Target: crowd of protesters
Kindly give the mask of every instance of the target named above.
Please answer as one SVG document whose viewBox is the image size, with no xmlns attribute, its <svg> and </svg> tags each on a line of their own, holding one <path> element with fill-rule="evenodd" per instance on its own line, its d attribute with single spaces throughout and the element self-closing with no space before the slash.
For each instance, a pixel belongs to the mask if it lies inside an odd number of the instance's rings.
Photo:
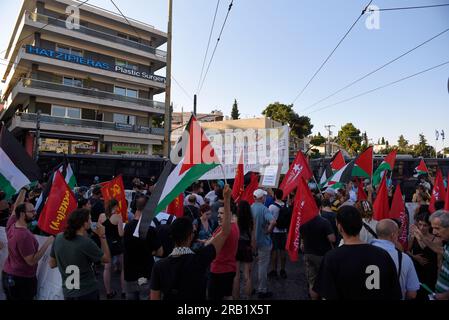
<svg viewBox="0 0 449 320">
<path fill-rule="evenodd" d="M 230 186 L 221 181 L 214 181 L 209 185 L 196 181 L 185 195 L 183 217 L 162 212 L 155 216 L 144 239 L 135 236 L 140 219 L 154 187 L 155 177 L 147 185 L 137 178 L 133 182 L 133 192 L 129 204 L 128 223 L 117 211 L 117 200 L 103 201 L 98 178 L 90 188 L 78 188 L 76 194 L 79 208 L 70 214 L 65 232 L 51 236 L 40 248 L 34 234 L 41 234 L 36 225 L 36 201 L 44 185 L 38 185 L 32 190 L 24 189 L 8 202 L 0 190 L 0 226 L 6 227 L 8 243 L 0 243 L 0 250 L 8 250 L 8 257 L 3 267 L 2 284 L 8 300 L 32 300 L 37 294 L 37 264 L 50 247 L 50 268 L 58 268 L 62 278 L 64 298 L 68 300 L 98 300 L 102 291 L 98 279 L 102 270 L 105 299 L 113 299 L 119 294 L 112 289 L 111 276 L 113 272 L 120 272 L 121 299 L 133 300 L 146 299 L 185 300 L 276 299 L 269 287 L 270 281 L 282 281 L 288 279 L 286 245 L 295 194 L 284 195 L 281 189 L 258 189 L 253 192 L 253 203 L 232 200 Z M 428 210 L 432 181 L 421 180 L 412 199 L 416 204 L 416 211 L 408 213 L 412 221 L 406 249 L 398 242 L 402 222 L 389 219 L 379 221 L 373 220 L 373 201 L 377 193 L 368 182 L 354 181 L 337 190 L 330 188 L 322 192 L 315 185 L 310 187 L 320 211 L 319 215 L 300 227 L 300 251 L 311 299 L 449 299 L 449 213 L 442 210 L 444 202 L 435 203 L 436 212 L 432 216 Z M 80 272 L 80 288 L 67 287 L 67 266 L 78 265 Z M 368 200 L 358 201 L 356 193 L 358 183 L 364 183 Z M 390 184 L 390 199 L 393 195 L 393 188 Z"/>
</svg>

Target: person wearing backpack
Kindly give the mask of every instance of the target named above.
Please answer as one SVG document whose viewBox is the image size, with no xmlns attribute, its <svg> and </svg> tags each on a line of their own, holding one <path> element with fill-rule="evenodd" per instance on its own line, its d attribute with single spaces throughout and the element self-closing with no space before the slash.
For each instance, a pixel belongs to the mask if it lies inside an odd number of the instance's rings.
<svg viewBox="0 0 449 320">
<path fill-rule="evenodd" d="M 273 247 L 271 257 L 271 261 L 272 269 L 267 276 L 270 278 L 278 278 L 277 268 L 278 270 L 278 260 L 280 260 L 280 277 L 286 280 L 287 276 L 285 269 L 286 261 L 286 253 L 285 249 L 287 236 L 287 232 L 290 224 L 292 210 L 282 201 L 283 195 L 283 191 L 280 189 L 276 189 L 274 193 L 275 197 L 275 202 L 269 206 L 269 210 L 272 214 L 276 222 L 276 226 L 275 226 L 271 235 L 273 244 Z"/>
<path fill-rule="evenodd" d="M 163 255 L 155 257 L 155 261 L 157 261 L 170 255 L 174 248 L 174 243 L 170 235 L 170 227 L 173 222 L 176 218 L 176 216 L 165 212 L 161 212 L 154 217 L 150 225 L 152 227 L 156 229 L 156 233 L 158 238 L 162 245 L 163 249 Z"/>
</svg>

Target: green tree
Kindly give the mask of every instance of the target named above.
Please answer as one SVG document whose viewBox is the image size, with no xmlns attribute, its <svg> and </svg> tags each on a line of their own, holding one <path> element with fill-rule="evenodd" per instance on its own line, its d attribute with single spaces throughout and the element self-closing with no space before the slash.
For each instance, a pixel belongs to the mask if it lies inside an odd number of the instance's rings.
<svg viewBox="0 0 449 320">
<path fill-rule="evenodd" d="M 414 146 L 413 150 L 415 158 L 416 157 L 431 157 L 435 155 L 435 151 L 434 148 L 427 144 L 427 140 L 423 134 L 419 134 L 419 142 L 418 144 Z"/>
<path fill-rule="evenodd" d="M 403 135 L 400 135 L 398 141 L 398 151 L 402 153 L 407 153 L 409 149 L 409 144 L 408 139 L 407 141 Z"/>
<path fill-rule="evenodd" d="M 322 136 L 320 132 L 319 131 L 317 135 L 312 137 L 310 143 L 311 145 L 316 146 L 320 146 L 326 142 L 326 139 Z"/>
<path fill-rule="evenodd" d="M 311 118 L 304 116 L 299 116 L 293 109 L 293 105 L 287 105 L 276 102 L 269 105 L 263 110 L 262 114 L 265 116 L 270 118 L 283 124 L 288 124 L 291 129 L 291 134 L 300 138 L 303 138 L 311 134 L 313 127 L 311 123 Z"/>
<path fill-rule="evenodd" d="M 231 116 L 231 118 L 234 120 L 238 120 L 240 116 L 240 113 L 239 113 L 237 100 L 235 98 L 234 103 L 232 107 Z"/>
<path fill-rule="evenodd" d="M 385 139 L 383 136 L 381 139 L 381 145 L 385 145 Z"/>
<path fill-rule="evenodd" d="M 350 153 L 354 154 L 361 150 L 361 142 L 362 140 L 361 131 L 355 127 L 352 123 L 348 123 L 342 127 L 338 134 L 337 142 Z"/>
</svg>

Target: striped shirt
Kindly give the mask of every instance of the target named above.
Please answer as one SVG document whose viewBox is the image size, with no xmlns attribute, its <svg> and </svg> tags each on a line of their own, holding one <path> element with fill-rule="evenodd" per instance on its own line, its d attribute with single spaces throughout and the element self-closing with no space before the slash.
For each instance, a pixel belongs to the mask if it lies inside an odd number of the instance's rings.
<svg viewBox="0 0 449 320">
<path fill-rule="evenodd" d="M 443 293 L 449 291 L 449 243 L 447 243 L 444 247 L 443 260 L 442 267 L 440 271 L 436 285 L 436 293 Z"/>
</svg>

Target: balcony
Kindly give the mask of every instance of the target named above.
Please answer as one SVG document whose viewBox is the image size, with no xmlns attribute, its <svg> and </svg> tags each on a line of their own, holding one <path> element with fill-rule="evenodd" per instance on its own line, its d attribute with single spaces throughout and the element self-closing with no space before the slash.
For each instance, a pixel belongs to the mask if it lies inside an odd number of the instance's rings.
<svg viewBox="0 0 449 320">
<path fill-rule="evenodd" d="M 113 44 L 117 44 L 132 48 L 148 53 L 152 54 L 159 58 L 166 59 L 167 55 L 166 52 L 141 43 L 122 38 L 112 34 L 101 31 L 79 25 L 79 29 L 71 29 L 68 31 L 73 31 L 89 36 L 112 42 Z M 46 15 L 40 14 L 33 12 L 25 12 L 26 17 L 32 21 L 41 23 L 62 28 L 66 31 L 68 30 L 66 26 L 66 21 L 51 17 Z"/>
<path fill-rule="evenodd" d="M 161 111 L 165 111 L 165 104 L 161 102 L 145 99 L 140 98 L 136 98 L 120 95 L 110 92 L 101 91 L 94 89 L 90 89 L 79 87 L 65 85 L 58 83 L 26 78 L 21 80 L 21 82 L 23 87 L 26 88 L 41 89 L 58 92 L 70 93 L 83 96 L 101 99 L 103 102 L 99 104 L 108 104 L 103 101 L 105 100 L 123 102 L 152 108 L 157 109 Z"/>
<path fill-rule="evenodd" d="M 46 124 L 59 125 L 98 129 L 106 130 L 119 131 L 131 133 L 148 134 L 159 136 L 164 136 L 164 128 L 151 128 L 142 126 L 123 124 L 110 122 L 82 119 L 66 118 L 51 116 L 52 115 L 40 114 L 40 121 L 41 125 Z M 23 113 L 16 116 L 19 117 L 21 122 L 29 122 L 36 123 L 38 115 L 30 113 Z"/>
</svg>

